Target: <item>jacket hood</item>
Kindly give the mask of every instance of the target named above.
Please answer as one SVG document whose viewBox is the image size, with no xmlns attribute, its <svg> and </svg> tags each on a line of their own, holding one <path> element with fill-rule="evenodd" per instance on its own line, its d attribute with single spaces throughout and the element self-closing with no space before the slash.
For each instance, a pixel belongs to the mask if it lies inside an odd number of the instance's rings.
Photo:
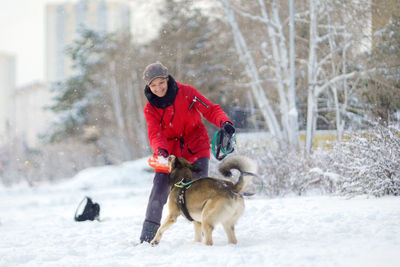
<svg viewBox="0 0 400 267">
<path fill-rule="evenodd" d="M 178 92 L 178 86 L 176 82 L 173 77 L 170 74 L 168 77 L 168 88 L 165 96 L 161 97 L 159 97 L 152 93 L 148 85 L 145 86 L 144 93 L 145 95 L 150 104 L 158 108 L 162 108 L 163 109 L 173 104 L 174 101 Z"/>
</svg>

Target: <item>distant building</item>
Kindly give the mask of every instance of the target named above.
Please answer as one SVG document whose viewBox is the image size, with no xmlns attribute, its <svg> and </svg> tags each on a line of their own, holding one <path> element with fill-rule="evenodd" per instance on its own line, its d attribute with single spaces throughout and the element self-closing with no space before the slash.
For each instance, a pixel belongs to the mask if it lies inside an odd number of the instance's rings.
<svg viewBox="0 0 400 267">
<path fill-rule="evenodd" d="M 30 85 L 19 88 L 15 91 L 12 97 L 15 104 L 15 115 L 14 136 L 15 140 L 23 143 L 28 148 L 37 148 L 40 144 L 39 135 L 44 134 L 49 127 L 54 118 L 54 113 L 45 108 L 52 104 L 50 90 L 42 83 L 35 83 Z"/>
<path fill-rule="evenodd" d="M 8 141 L 12 133 L 12 128 L 14 121 L 14 104 L 12 100 L 12 95 L 15 89 L 16 83 L 16 59 L 14 55 L 4 53 L 0 53 L 0 145 L 1 145 Z"/>
<path fill-rule="evenodd" d="M 73 41 L 79 37 L 80 31 L 84 28 L 106 33 L 118 31 L 130 31 L 130 23 L 131 17 L 129 4 L 125 2 L 98 0 L 81 0 L 77 2 L 67 2 L 59 4 L 47 4 L 46 9 L 46 81 L 51 83 L 64 80 L 72 75 L 71 60 L 65 54 L 66 48 L 73 43 Z"/>
</svg>

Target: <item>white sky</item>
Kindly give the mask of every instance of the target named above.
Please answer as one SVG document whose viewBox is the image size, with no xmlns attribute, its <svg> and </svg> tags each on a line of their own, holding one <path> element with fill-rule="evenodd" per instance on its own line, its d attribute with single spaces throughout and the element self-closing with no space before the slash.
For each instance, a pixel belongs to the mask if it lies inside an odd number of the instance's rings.
<svg viewBox="0 0 400 267">
<path fill-rule="evenodd" d="M 36 81 L 44 81 L 45 43 L 45 7 L 47 3 L 75 2 L 78 0 L 0 0 L 0 51 L 11 54 L 16 55 L 16 83 L 17 87 L 29 84 Z M 135 14 L 132 14 L 133 20 L 141 23 L 133 23 L 132 29 L 140 34 L 148 33 L 143 29 L 138 29 L 133 26 L 138 26 L 149 25 L 153 30 L 156 22 L 152 20 L 144 24 L 143 22 L 150 13 L 158 14 L 147 4 L 159 2 L 159 0 L 132 0 L 131 3 L 139 4 L 141 8 L 135 8 Z"/>
<path fill-rule="evenodd" d="M 63 2 L 66 0 L 0 0 L 0 51 L 16 55 L 17 71 L 16 76 L 17 87 L 23 85 L 36 81 L 44 81 L 44 65 L 45 35 L 45 4 L 53 2 Z"/>
</svg>

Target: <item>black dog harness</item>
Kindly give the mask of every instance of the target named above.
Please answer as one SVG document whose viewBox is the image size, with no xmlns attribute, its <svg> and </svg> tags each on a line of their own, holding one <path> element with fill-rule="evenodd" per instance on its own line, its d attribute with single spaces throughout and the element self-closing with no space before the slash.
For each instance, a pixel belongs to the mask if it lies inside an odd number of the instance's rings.
<svg viewBox="0 0 400 267">
<path fill-rule="evenodd" d="M 180 209 L 183 213 L 186 218 L 190 221 L 193 221 L 193 219 L 190 215 L 188 209 L 187 211 L 186 203 L 186 199 L 185 195 L 187 188 L 189 188 L 191 185 L 193 183 L 199 180 L 193 180 L 185 183 L 184 180 L 186 179 L 182 179 L 182 180 L 174 185 L 174 186 L 178 188 L 177 202 Z"/>
</svg>

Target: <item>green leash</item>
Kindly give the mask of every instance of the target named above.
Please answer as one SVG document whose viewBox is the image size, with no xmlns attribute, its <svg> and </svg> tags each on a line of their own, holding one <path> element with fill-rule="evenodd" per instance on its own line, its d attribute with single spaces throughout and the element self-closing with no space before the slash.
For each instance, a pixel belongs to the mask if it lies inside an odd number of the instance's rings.
<svg viewBox="0 0 400 267">
<path fill-rule="evenodd" d="M 221 160 L 225 158 L 228 154 L 232 153 L 236 144 L 236 141 L 235 136 L 226 141 L 226 136 L 224 141 L 224 136 L 222 130 L 219 130 L 214 134 L 212 142 L 212 150 L 213 154 L 217 160 Z M 222 155 L 219 154 L 222 153 Z"/>
</svg>

